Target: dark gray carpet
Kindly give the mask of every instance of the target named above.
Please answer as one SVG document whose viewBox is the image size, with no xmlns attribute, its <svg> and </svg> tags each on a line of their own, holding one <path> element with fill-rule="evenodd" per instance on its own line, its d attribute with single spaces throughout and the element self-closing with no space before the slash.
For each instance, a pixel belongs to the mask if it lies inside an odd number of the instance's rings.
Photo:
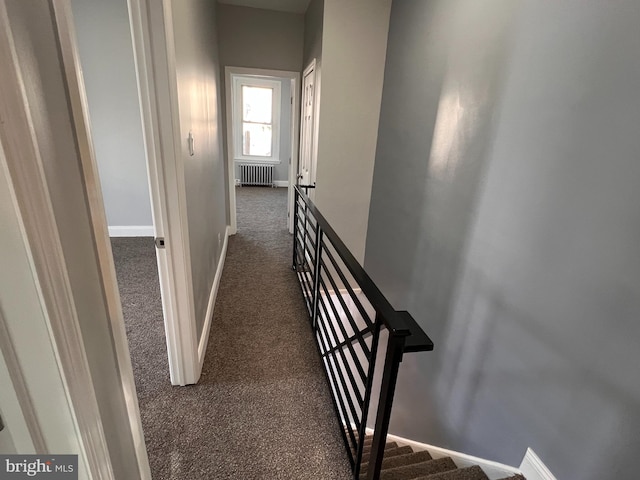
<svg viewBox="0 0 640 480">
<path fill-rule="evenodd" d="M 350 469 L 295 275 L 291 269 L 291 238 L 286 229 L 286 189 L 237 188 L 238 233 L 229 240 L 227 257 L 216 304 L 203 374 L 199 385 L 188 387 L 170 387 L 168 375 L 165 343 L 154 248 L 151 239 L 113 239 L 113 248 L 146 439 L 154 480 L 182 479 L 351 479 Z"/>
</svg>

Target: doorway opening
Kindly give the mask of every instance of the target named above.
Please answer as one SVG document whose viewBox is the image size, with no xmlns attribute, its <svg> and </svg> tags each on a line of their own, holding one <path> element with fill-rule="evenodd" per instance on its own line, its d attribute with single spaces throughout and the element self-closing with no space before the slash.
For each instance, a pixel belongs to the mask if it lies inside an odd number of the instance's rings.
<svg viewBox="0 0 640 480">
<path fill-rule="evenodd" d="M 293 233 L 293 187 L 297 175 L 299 140 L 300 73 L 296 72 L 235 67 L 225 67 L 227 155 L 229 176 L 228 183 L 230 214 L 230 235 L 238 232 L 238 211 L 237 192 L 244 188 L 258 189 L 249 196 L 255 200 L 257 193 L 262 192 L 267 196 L 276 198 L 284 194 L 275 192 L 267 192 L 267 189 L 286 189 L 286 210 L 282 209 L 282 216 L 269 217 Z M 276 201 L 274 205 L 282 203 Z"/>
</svg>

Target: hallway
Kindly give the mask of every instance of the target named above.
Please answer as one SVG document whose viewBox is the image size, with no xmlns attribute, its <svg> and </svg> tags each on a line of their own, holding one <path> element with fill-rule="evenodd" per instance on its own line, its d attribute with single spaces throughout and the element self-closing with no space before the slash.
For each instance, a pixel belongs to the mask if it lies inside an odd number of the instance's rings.
<svg viewBox="0 0 640 480">
<path fill-rule="evenodd" d="M 291 238 L 286 229 L 286 189 L 254 188 L 237 188 L 238 233 L 229 239 L 228 251 L 215 309 L 206 359 L 200 384 L 188 387 L 170 387 L 154 250 L 151 239 L 113 239 L 114 253 L 147 446 L 154 480 L 184 479 L 350 479 L 351 475 L 335 415 L 295 275 L 291 269 Z"/>
</svg>

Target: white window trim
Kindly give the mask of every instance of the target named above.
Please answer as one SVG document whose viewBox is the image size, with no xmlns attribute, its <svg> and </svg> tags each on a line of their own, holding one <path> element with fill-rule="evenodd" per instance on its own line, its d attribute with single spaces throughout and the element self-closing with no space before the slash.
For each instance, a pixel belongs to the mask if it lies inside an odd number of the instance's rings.
<svg viewBox="0 0 640 480">
<path fill-rule="evenodd" d="M 239 76 L 233 75 L 233 123 L 234 145 L 234 158 L 235 162 L 243 162 L 260 163 L 276 165 L 281 163 L 280 155 L 280 135 L 281 113 L 281 82 L 258 77 Z M 243 86 L 273 88 L 272 123 L 272 150 L 271 157 L 242 155 L 242 107 L 241 94 Z"/>
</svg>

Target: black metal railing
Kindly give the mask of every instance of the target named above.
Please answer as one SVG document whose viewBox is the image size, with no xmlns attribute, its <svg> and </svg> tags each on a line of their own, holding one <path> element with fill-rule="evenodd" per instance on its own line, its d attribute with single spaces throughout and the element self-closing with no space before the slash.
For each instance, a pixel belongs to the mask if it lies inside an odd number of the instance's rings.
<svg viewBox="0 0 640 480">
<path fill-rule="evenodd" d="M 318 348 L 322 358 L 336 413 L 343 426 L 342 434 L 356 480 L 362 475 L 368 480 L 377 480 L 380 474 L 398 372 L 404 353 L 433 350 L 433 343 L 408 312 L 396 311 L 357 261 L 307 195 L 312 186 L 297 185 L 295 189 L 293 267 L 297 273 Z M 373 438 L 369 452 L 364 453 L 364 441 L 368 425 L 373 425 Z M 371 417 L 372 408 L 376 408 L 375 417 Z"/>
</svg>

